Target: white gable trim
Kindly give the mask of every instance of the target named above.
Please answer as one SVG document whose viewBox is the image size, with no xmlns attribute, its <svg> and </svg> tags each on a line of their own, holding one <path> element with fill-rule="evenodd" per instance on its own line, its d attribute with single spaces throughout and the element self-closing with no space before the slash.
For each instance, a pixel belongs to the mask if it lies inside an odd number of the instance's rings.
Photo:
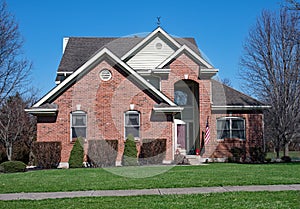
<svg viewBox="0 0 300 209">
<path fill-rule="evenodd" d="M 179 56 L 179 55 L 185 51 L 194 58 L 194 59 L 203 64 L 208 68 L 214 68 L 214 67 L 201 57 L 188 47 L 185 45 L 182 46 L 168 58 L 156 67 L 159 68 L 157 69 L 162 68 L 170 62 L 175 58 Z"/>
<path fill-rule="evenodd" d="M 223 105 L 218 106 L 216 105 L 212 105 L 212 110 L 219 111 L 226 110 L 230 111 L 230 110 L 234 111 L 235 110 L 260 110 L 267 109 L 271 108 L 271 106 L 265 105 L 244 105 L 246 106 L 240 105 L 227 105 L 221 106 Z"/>
<path fill-rule="evenodd" d="M 180 48 L 181 45 L 176 41 L 161 28 L 159 27 L 151 33 L 139 43 L 129 51 L 123 56 L 122 56 L 121 60 L 124 60 L 128 58 L 129 57 L 142 46 L 146 43 L 158 33 L 160 32 L 164 37 L 165 37 L 173 44 L 178 48 Z"/>
<path fill-rule="evenodd" d="M 104 55 L 106 54 L 128 71 L 130 75 L 134 76 L 138 82 L 146 88 L 149 89 L 160 98 L 168 104 L 172 106 L 178 106 L 173 102 L 161 92 L 144 79 L 136 72 L 125 63 L 116 56 L 109 50 L 106 48 L 104 48 L 96 54 L 72 74 L 64 80 L 57 86 L 53 89 L 36 103 L 32 106 L 34 107 L 38 107 L 40 106 L 48 100 L 50 99 L 62 90 L 73 80 L 79 75 L 94 64 L 100 58 Z"/>
</svg>

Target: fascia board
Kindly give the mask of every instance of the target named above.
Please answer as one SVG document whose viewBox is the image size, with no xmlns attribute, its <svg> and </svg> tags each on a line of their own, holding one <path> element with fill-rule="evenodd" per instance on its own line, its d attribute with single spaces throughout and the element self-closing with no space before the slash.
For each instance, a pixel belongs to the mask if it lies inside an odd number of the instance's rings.
<svg viewBox="0 0 300 209">
<path fill-rule="evenodd" d="M 181 45 L 176 41 L 161 28 L 159 27 L 151 33 L 139 43 L 129 51 L 123 56 L 122 56 L 121 60 L 125 60 L 130 56 L 137 50 L 146 43 L 159 32 L 164 36 L 173 44 L 178 48 L 180 48 Z"/>
<path fill-rule="evenodd" d="M 33 115 L 56 115 L 56 114 L 58 110 L 56 109 L 25 109 L 25 112 L 29 113 Z"/>
<path fill-rule="evenodd" d="M 156 67 L 158 68 L 162 68 L 166 65 L 173 59 L 177 57 L 182 53 L 185 51 L 197 61 L 203 64 L 208 68 L 214 68 L 214 67 L 201 57 L 197 54 L 191 49 L 187 46 L 185 45 L 183 45 L 168 58 Z"/>
<path fill-rule="evenodd" d="M 222 106 L 218 106 L 212 105 L 212 110 L 230 110 L 228 111 L 233 110 L 231 111 L 236 110 L 260 110 L 267 109 L 271 108 L 271 106 L 265 105 L 256 105 L 250 106 L 252 105 L 244 106 L 241 105 L 237 106 L 227 106 L 229 105 Z"/>
<path fill-rule="evenodd" d="M 183 111 L 185 109 L 182 107 L 176 106 L 178 107 L 154 107 L 153 110 L 158 113 L 178 113 Z"/>
</svg>

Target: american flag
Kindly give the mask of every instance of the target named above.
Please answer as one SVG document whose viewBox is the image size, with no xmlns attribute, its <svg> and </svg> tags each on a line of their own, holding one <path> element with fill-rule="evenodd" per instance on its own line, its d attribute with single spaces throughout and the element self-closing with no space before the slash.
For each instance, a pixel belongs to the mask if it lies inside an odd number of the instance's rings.
<svg viewBox="0 0 300 209">
<path fill-rule="evenodd" d="M 208 143 L 210 139 L 210 131 L 209 127 L 208 118 L 207 119 L 206 128 L 205 137 L 205 141 L 204 139 L 205 145 L 208 144 Z"/>
</svg>

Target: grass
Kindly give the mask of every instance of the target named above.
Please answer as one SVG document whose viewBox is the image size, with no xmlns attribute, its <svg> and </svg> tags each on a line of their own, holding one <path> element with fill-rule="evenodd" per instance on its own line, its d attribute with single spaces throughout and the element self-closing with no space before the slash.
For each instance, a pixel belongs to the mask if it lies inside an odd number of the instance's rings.
<svg viewBox="0 0 300 209">
<path fill-rule="evenodd" d="M 173 188 L 215 186 L 236 185 L 257 185 L 280 184 L 296 184 L 300 182 L 300 167 L 300 163 L 287 163 L 271 164 L 245 164 L 213 163 L 206 166 L 179 166 L 173 167 L 169 166 L 135 167 L 118 167 L 106 169 L 87 169 L 49 170 L 33 171 L 24 173 L 4 174 L 0 174 L 0 193 L 29 192 L 53 192 L 57 191 L 102 190 L 133 189 L 166 188 Z M 146 177 L 150 173 L 156 171 L 162 174 Z M 133 174 L 145 178 L 129 178 Z"/>
<path fill-rule="evenodd" d="M 90 208 L 88 209 L 97 208 L 155 208 L 211 208 L 216 209 L 220 208 L 224 209 L 229 208 L 263 208 L 282 209 L 289 208 L 287 209 L 299 208 L 299 191 L 284 191 L 280 192 L 241 192 L 219 193 L 202 194 L 192 195 L 169 195 L 161 196 L 157 195 L 149 196 L 115 197 L 95 197 L 64 199 L 52 199 L 33 201 L 27 200 L 5 201 L 0 201 L 0 208 L 38 208 L 42 209 L 45 208 L 49 209 L 54 208 Z"/>
<path fill-rule="evenodd" d="M 300 151 L 289 151 L 289 155 L 292 159 L 293 160 L 300 160 Z M 268 152 L 266 158 L 275 159 L 276 157 L 276 153 L 272 152 Z M 284 156 L 283 155 L 283 151 L 280 151 L 280 157 Z"/>
</svg>

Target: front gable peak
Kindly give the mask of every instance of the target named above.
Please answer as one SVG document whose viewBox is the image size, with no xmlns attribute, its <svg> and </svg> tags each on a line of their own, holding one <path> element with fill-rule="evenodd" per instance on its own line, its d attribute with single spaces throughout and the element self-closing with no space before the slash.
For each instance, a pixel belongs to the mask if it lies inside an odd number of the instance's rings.
<svg viewBox="0 0 300 209">
<path fill-rule="evenodd" d="M 153 43 L 153 40 L 156 39 L 160 39 L 171 48 L 173 48 L 173 50 L 179 49 L 181 45 L 167 33 L 160 27 L 157 28 L 147 36 L 139 43 L 124 55 L 120 58 L 125 62 L 131 58 L 136 54 L 142 49 L 150 43 Z"/>
</svg>

